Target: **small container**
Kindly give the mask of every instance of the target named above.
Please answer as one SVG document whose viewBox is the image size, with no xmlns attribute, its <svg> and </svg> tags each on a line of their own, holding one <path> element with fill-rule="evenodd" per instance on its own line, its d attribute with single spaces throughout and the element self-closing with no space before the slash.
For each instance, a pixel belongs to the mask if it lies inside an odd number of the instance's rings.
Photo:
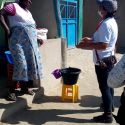
<svg viewBox="0 0 125 125">
<path fill-rule="evenodd" d="M 78 84 L 77 83 L 79 76 L 80 72 L 81 74 L 81 69 L 76 68 L 72 67 L 67 68 L 61 69 L 61 73 L 63 81 L 63 84 L 70 85 Z"/>
<path fill-rule="evenodd" d="M 52 72 L 52 73 L 56 79 L 59 79 L 61 76 L 61 70 L 59 69 L 57 69 Z"/>
<path fill-rule="evenodd" d="M 38 28 L 37 31 L 37 39 L 47 40 L 47 37 L 48 29 L 44 28 Z"/>
<path fill-rule="evenodd" d="M 7 60 L 10 64 L 13 64 L 13 59 L 10 51 L 5 51 L 5 53 Z"/>
</svg>

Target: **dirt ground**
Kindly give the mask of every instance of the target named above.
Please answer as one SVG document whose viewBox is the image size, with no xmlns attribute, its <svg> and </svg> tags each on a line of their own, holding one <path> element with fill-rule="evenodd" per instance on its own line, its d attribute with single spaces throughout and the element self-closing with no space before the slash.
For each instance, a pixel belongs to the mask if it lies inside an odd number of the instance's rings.
<svg viewBox="0 0 125 125">
<path fill-rule="evenodd" d="M 58 90 L 53 88 L 49 94 L 50 95 L 46 95 L 33 104 L 29 109 L 26 109 L 8 119 L 3 125 L 14 125 L 12 124 L 17 125 L 17 124 L 24 125 L 76 125 L 80 124 L 91 125 L 106 125 L 104 124 L 98 124 L 93 122 L 92 120 L 93 116 L 96 116 L 103 113 L 100 111 L 99 106 L 101 102 L 101 95 L 98 86 L 93 64 L 92 57 L 92 51 L 87 50 L 75 49 L 71 49 L 67 51 L 67 67 L 76 67 L 81 69 L 82 71 L 80 75 L 78 80 L 79 88 L 79 100 L 77 103 L 65 102 L 61 102 L 60 98 L 61 92 L 61 83 Z M 117 114 L 117 110 L 119 106 L 119 101 L 121 93 L 123 88 L 119 88 L 115 89 L 115 94 L 114 98 L 115 110 L 114 114 Z M 116 54 L 117 58 L 120 59 L 122 55 L 120 54 Z M 117 125 L 114 119 L 114 122 L 110 125 Z"/>
</svg>

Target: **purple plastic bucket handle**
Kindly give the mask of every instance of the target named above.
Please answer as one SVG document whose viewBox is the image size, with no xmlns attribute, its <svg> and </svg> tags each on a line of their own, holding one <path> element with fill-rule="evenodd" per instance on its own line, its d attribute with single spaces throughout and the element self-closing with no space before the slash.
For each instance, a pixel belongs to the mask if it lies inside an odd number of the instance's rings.
<svg viewBox="0 0 125 125">
<path fill-rule="evenodd" d="M 52 73 L 56 79 L 60 78 L 61 76 L 61 70 L 59 69 L 55 69 Z"/>
</svg>

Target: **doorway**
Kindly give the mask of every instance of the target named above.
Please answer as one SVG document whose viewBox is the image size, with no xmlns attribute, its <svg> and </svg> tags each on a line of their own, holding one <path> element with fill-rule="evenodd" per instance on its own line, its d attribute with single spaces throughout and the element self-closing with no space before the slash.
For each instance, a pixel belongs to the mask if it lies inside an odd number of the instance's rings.
<svg viewBox="0 0 125 125">
<path fill-rule="evenodd" d="M 62 37 L 66 38 L 67 40 L 67 44 L 68 48 L 74 48 L 78 39 L 78 0 L 60 0 L 60 9 L 61 17 L 62 33 Z"/>
</svg>

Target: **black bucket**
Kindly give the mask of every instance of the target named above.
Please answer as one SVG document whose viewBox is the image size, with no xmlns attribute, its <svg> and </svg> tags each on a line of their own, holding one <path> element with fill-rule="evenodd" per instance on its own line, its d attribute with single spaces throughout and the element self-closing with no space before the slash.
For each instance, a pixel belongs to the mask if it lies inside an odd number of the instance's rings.
<svg viewBox="0 0 125 125">
<path fill-rule="evenodd" d="M 64 84 L 68 85 L 72 85 L 77 83 L 79 76 L 79 75 L 81 71 L 80 69 L 76 68 L 68 67 L 70 68 L 67 68 L 61 69 L 61 74 L 63 81 Z"/>
</svg>

